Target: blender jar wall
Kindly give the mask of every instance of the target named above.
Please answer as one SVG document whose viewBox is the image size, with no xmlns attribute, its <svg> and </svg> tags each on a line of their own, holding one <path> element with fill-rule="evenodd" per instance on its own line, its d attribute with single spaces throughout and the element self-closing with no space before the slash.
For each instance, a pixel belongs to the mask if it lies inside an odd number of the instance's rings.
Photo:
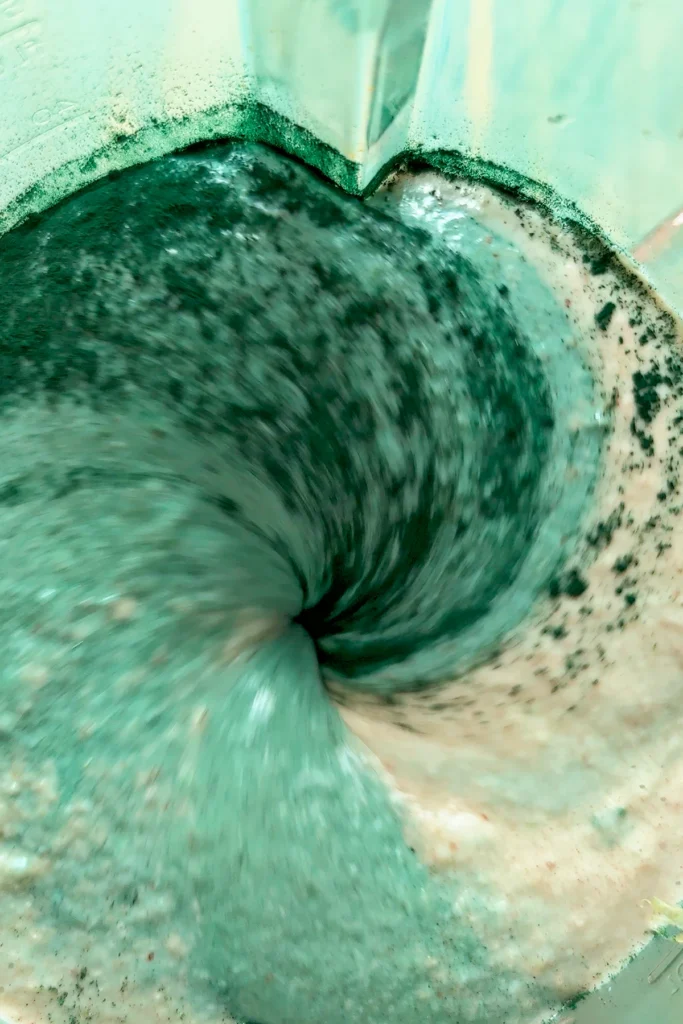
<svg viewBox="0 0 683 1024">
<path fill-rule="evenodd" d="M 651 263 L 651 277 L 670 302 L 683 306 L 683 244 L 676 229 L 683 223 L 679 168 L 683 154 L 683 66 L 679 59 L 683 9 L 677 0 L 514 0 L 278 0 L 149 0 L 142 6 L 126 0 L 116 5 L 80 0 L 57 4 L 42 0 L 0 0 L 0 210 L 5 209 L 4 227 L 12 224 L 12 201 L 54 169 L 72 163 L 51 198 L 103 173 L 109 165 L 132 163 L 199 138 L 243 131 L 246 105 L 255 101 L 267 104 L 339 151 L 348 163 L 345 173 L 325 167 L 348 187 L 363 188 L 392 156 L 410 147 L 461 149 L 551 185 L 604 227 L 618 245 Z M 74 164 L 107 147 L 107 154 L 85 167 Z"/>
</svg>

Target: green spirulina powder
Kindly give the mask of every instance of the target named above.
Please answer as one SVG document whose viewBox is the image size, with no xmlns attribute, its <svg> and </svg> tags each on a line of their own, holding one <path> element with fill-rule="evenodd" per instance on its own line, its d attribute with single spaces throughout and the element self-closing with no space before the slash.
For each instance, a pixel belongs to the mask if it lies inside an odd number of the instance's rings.
<svg viewBox="0 0 683 1024">
<path fill-rule="evenodd" d="M 145 883 L 169 894 L 174 919 L 193 936 L 194 985 L 209 985 L 236 1020 L 273 1024 L 394 1024 L 517 1021 L 555 998 L 494 960 L 458 908 L 462 881 L 430 876 L 403 840 L 400 822 L 379 780 L 355 752 L 324 686 L 325 676 L 386 695 L 449 679 L 486 658 L 523 619 L 571 549 L 599 462 L 600 435 L 591 418 L 593 382 L 570 338 L 569 322 L 528 264 L 518 257 L 505 288 L 484 250 L 454 249 L 438 212 L 401 209 L 388 192 L 366 203 L 344 196 L 289 159 L 254 145 L 237 143 L 168 158 L 103 180 L 3 238 L 0 247 L 0 385 L 2 413 L 0 508 L 2 701 L 14 723 L 0 749 L 1 760 L 50 758 L 60 778 L 59 801 L 24 842 L 49 845 L 76 799 L 86 799 L 110 836 L 100 855 L 83 863 L 65 856 L 35 889 L 58 927 L 87 929 L 94 943 L 111 933 L 112 911 Z M 50 664 L 39 702 L 25 706 L 13 664 Z M 166 797 L 144 814 L 136 781 L 143 770 L 157 772 Z M 495 919 L 495 907 L 482 887 L 467 896 L 481 920 Z"/>
</svg>

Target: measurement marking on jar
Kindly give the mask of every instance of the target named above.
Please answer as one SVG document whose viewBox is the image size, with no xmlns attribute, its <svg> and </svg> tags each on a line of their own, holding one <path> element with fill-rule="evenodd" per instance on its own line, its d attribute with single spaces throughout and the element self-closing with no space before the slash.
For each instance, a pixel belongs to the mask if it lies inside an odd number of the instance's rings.
<svg viewBox="0 0 683 1024">
<path fill-rule="evenodd" d="M 0 32 L 0 43 L 15 35 L 20 34 L 27 34 L 27 30 L 37 31 L 40 27 L 40 22 L 33 20 L 19 24 Z"/>
<path fill-rule="evenodd" d="M 4 29 L 0 18 L 0 79 L 10 68 L 25 69 L 40 57 L 42 44 L 41 40 L 42 26 L 41 22 L 37 20 L 26 20 Z M 0 8 L 0 16 L 3 14 Z"/>
<path fill-rule="evenodd" d="M 73 124 L 78 121 L 83 119 L 86 115 L 81 113 L 73 117 L 50 126 L 14 148 L 0 155 L 0 161 L 4 160 L 16 155 L 32 145 L 36 142 L 57 131 Z"/>
<path fill-rule="evenodd" d="M 26 21 L 26 16 L 30 11 L 26 9 L 35 6 L 32 4 L 28 4 L 23 0 L 0 0 L 0 18 L 10 21 L 24 18 Z"/>
<path fill-rule="evenodd" d="M 75 115 L 79 112 L 79 108 L 77 104 L 67 101 L 59 101 L 52 107 L 43 107 L 36 110 L 33 114 L 31 119 L 33 123 L 41 127 L 55 124 L 58 118 L 60 123 L 70 119 L 67 115 Z"/>
</svg>

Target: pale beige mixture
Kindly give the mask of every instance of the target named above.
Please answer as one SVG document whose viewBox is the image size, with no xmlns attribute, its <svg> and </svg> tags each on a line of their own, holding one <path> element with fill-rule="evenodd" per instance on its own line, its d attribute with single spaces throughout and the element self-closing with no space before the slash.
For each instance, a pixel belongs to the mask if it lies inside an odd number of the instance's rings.
<svg viewBox="0 0 683 1024">
<path fill-rule="evenodd" d="M 546 226 L 540 216 L 525 210 L 521 219 L 513 207 L 485 189 L 469 185 L 459 191 L 425 175 L 422 184 L 437 189 L 445 206 L 476 208 L 483 223 L 526 253 L 560 297 L 587 338 L 594 338 L 592 352 L 614 427 L 595 501 L 595 521 L 607 521 L 622 504 L 621 523 L 608 543 L 595 545 L 595 561 L 584 573 L 588 588 L 580 598 L 562 597 L 542 608 L 536 621 L 518 632 L 494 664 L 487 664 L 437 693 L 443 710 L 436 716 L 420 697 L 405 698 L 393 718 L 412 730 L 387 721 L 387 708 L 364 707 L 342 712 L 348 725 L 379 760 L 406 813 L 406 836 L 433 870 L 475 867 L 497 893 L 516 934 L 529 924 L 527 943 L 509 943 L 501 931 L 499 960 L 574 991 L 592 987 L 649 936 L 653 912 L 643 901 L 655 895 L 671 903 L 683 899 L 683 539 L 678 478 L 680 399 L 663 408 L 651 427 L 655 454 L 648 458 L 630 428 L 635 414 L 632 375 L 661 355 L 639 341 L 644 329 L 634 303 L 622 295 L 606 332 L 596 328 L 595 315 L 614 293 L 612 274 L 592 276 L 567 230 Z M 623 556 L 633 558 L 626 571 L 614 571 Z M 644 321 L 657 313 L 651 304 Z M 559 244 L 551 252 L 548 236 Z M 668 387 L 659 385 L 664 402 Z"/>
</svg>

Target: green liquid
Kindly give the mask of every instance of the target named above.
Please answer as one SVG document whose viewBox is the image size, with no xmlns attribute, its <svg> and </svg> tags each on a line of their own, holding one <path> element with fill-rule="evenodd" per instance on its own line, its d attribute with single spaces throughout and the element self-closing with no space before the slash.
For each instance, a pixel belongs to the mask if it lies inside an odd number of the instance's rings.
<svg viewBox="0 0 683 1024">
<path fill-rule="evenodd" d="M 54 761 L 60 782 L 59 802 L 23 839 L 32 848 L 50 844 L 73 800 L 87 798 L 109 833 L 103 849 L 84 864 L 65 856 L 38 890 L 59 928 L 80 928 L 107 944 L 129 893 L 150 885 L 169 894 L 170 917 L 192 938 L 195 991 L 207 986 L 236 1018 L 268 1024 L 406 1024 L 524 1019 L 556 998 L 493 959 L 458 906 L 463 881 L 430 876 L 403 840 L 401 823 L 379 781 L 358 755 L 323 687 L 326 676 L 385 696 L 438 684 L 489 657 L 549 588 L 573 550 L 600 461 L 602 434 L 592 416 L 596 390 L 563 312 L 530 267 L 513 254 L 495 276 L 489 254 L 445 243 L 436 216 L 402 216 L 388 193 L 365 204 L 341 195 L 297 164 L 253 145 L 236 144 L 159 161 L 101 182 L 5 237 L 0 247 L 0 393 L 3 417 L 0 534 L 6 552 L 0 594 L 3 703 L 12 722 L 0 758 Z M 26 706 L 14 665 L 49 665 L 40 698 Z M 146 811 L 136 780 L 144 769 L 158 773 L 164 798 Z M 272 625 L 254 649 L 239 647 L 243 629 L 256 619 Z M 494 904 L 480 888 L 471 898 L 480 922 L 497 917 Z M 96 898 L 79 896 L 85 878 Z"/>
</svg>

